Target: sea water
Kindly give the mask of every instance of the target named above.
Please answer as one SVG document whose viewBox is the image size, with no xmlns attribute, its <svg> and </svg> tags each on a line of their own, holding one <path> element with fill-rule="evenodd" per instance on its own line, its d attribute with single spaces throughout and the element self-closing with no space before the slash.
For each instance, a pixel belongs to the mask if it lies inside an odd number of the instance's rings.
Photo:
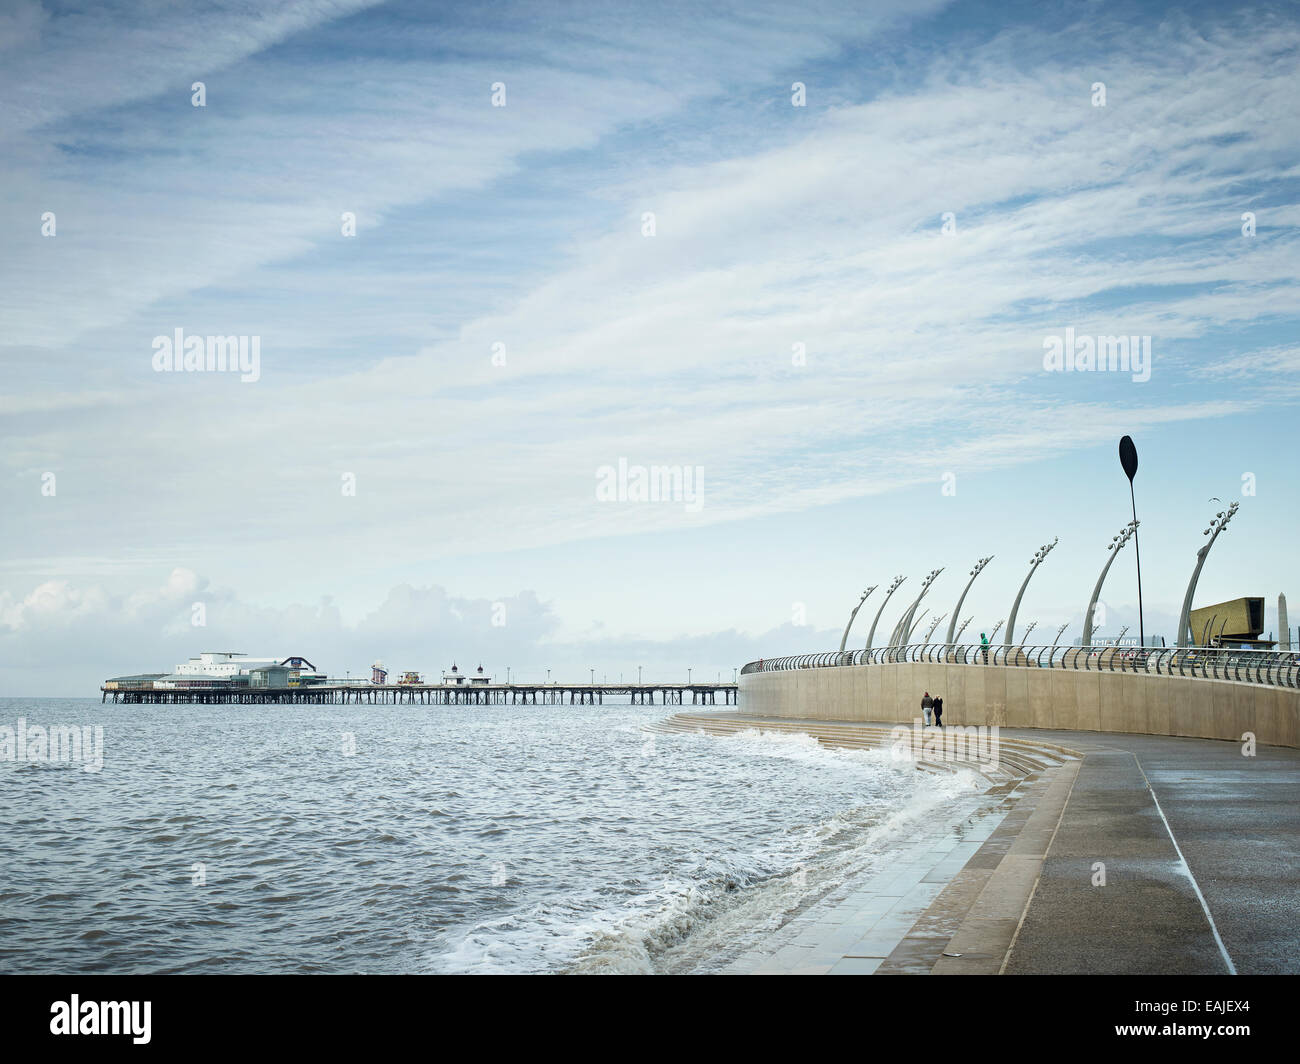
<svg viewBox="0 0 1300 1064">
<path fill-rule="evenodd" d="M 45 759 L 0 761 L 0 972 L 384 973 L 712 972 L 751 949 L 837 885 L 885 867 L 901 845 L 962 822 L 978 803 L 979 779 L 967 771 L 935 777 L 881 752 L 830 750 L 806 736 L 760 732 L 725 737 L 647 732 L 676 706 L 117 706 L 96 700 L 0 699 L 0 726 L 103 728 L 102 767 Z"/>
</svg>

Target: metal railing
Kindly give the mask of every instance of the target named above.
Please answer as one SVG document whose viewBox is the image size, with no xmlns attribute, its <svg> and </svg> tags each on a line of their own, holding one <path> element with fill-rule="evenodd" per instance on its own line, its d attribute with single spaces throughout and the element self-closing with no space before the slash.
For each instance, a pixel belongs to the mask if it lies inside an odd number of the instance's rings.
<svg viewBox="0 0 1300 1064">
<path fill-rule="evenodd" d="M 1201 647 L 1036 646 L 1012 647 L 1000 645 L 924 643 L 846 652 L 836 651 L 763 659 L 744 665 L 740 675 L 810 668 L 906 663 L 944 663 L 949 664 L 1055 668 L 1227 680 L 1293 689 L 1300 688 L 1300 652 Z"/>
</svg>

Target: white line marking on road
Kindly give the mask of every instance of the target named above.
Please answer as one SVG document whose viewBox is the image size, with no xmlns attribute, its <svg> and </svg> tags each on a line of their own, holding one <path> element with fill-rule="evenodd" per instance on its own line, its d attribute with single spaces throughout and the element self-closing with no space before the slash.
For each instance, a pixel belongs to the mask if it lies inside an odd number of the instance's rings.
<svg viewBox="0 0 1300 1064">
<path fill-rule="evenodd" d="M 1225 947 L 1207 903 L 1178 844 L 1153 788 L 1137 756 L 1133 754 L 1135 762 L 1148 788 L 1149 792 L 1165 826 L 1185 873 L 1191 883 L 1212 931 L 1216 943 L 1227 966 L 1229 974 L 1238 975 L 1234 964 Z"/>
</svg>

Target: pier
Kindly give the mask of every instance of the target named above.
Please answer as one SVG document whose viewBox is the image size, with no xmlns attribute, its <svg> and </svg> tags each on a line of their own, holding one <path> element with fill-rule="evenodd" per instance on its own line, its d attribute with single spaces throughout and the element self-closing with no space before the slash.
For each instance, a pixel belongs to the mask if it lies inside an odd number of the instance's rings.
<svg viewBox="0 0 1300 1064">
<path fill-rule="evenodd" d="M 125 704 L 291 704 L 380 705 L 385 704 L 436 705 L 601 705 L 606 696 L 626 695 L 636 705 L 686 705 L 709 705 L 737 705 L 737 683 L 692 682 L 688 683 L 501 683 L 468 685 L 426 684 L 317 683 L 291 687 L 262 688 L 219 682 L 160 688 L 150 682 L 135 684 L 111 682 L 101 687 L 101 701 Z"/>
</svg>

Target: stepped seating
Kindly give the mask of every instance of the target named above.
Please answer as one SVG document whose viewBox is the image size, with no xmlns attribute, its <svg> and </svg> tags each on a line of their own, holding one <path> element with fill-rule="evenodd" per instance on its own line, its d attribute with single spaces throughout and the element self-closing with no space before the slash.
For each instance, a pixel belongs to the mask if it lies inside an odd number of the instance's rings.
<svg viewBox="0 0 1300 1064">
<path fill-rule="evenodd" d="M 973 770 L 982 775 L 994 786 L 1017 783 L 1044 770 L 1081 757 L 1078 752 L 1053 744 L 998 735 L 995 764 L 981 762 L 976 752 L 963 758 L 955 743 L 955 729 L 926 729 L 921 733 L 919 755 L 916 766 L 920 771 L 949 773 L 961 770 Z M 701 733 L 724 736 L 756 731 L 809 735 L 825 746 L 850 749 L 890 749 L 893 731 L 899 725 L 843 723 L 816 721 L 789 721 L 758 717 L 720 716 L 682 713 L 648 726 L 645 730 L 657 734 L 682 734 Z M 926 745 L 946 733 L 953 736 L 953 743 L 938 760 L 927 756 Z"/>
</svg>

